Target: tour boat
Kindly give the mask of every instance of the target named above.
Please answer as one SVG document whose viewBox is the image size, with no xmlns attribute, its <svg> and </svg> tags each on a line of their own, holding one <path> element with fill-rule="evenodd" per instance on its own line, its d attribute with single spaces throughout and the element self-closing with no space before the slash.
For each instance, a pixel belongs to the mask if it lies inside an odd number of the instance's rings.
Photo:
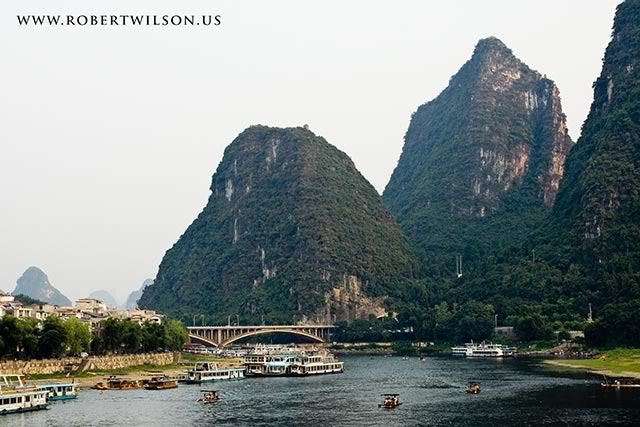
<svg viewBox="0 0 640 427">
<path fill-rule="evenodd" d="M 243 360 L 243 365 L 245 369 L 245 375 L 250 376 L 270 376 L 288 374 L 290 370 L 291 363 L 288 359 L 298 354 L 303 354 L 304 350 L 294 347 L 275 345 L 262 345 L 258 344 L 251 352 L 244 355 Z"/>
<path fill-rule="evenodd" d="M 48 403 L 47 399 L 48 391 L 40 389 L 34 386 L 25 384 L 22 379 L 23 375 L 11 374 L 0 374 L 0 415 L 44 409 L 46 409 Z"/>
<path fill-rule="evenodd" d="M 472 351 L 473 343 L 468 343 L 463 346 L 459 346 L 451 347 L 451 354 L 455 356 L 470 356 Z"/>
<path fill-rule="evenodd" d="M 244 364 L 247 376 L 305 376 L 326 374 L 343 372 L 343 362 L 337 361 L 331 353 L 314 351 L 310 352 L 301 351 L 295 354 L 252 355 L 245 357 Z"/>
<path fill-rule="evenodd" d="M 37 389 L 48 391 L 48 401 L 66 400 L 73 399 L 77 398 L 77 383 L 53 383 L 51 384 L 40 384 L 36 385 Z"/>
<path fill-rule="evenodd" d="M 225 380 L 244 379 L 244 368 L 225 368 L 223 369 L 219 368 L 217 363 L 213 362 L 197 362 L 192 370 L 188 370 L 187 373 L 186 378 L 179 381 L 191 384 L 196 384 L 206 382 Z"/>
<path fill-rule="evenodd" d="M 456 356 L 477 357 L 486 357 L 499 358 L 513 356 L 515 350 L 499 344 L 487 343 L 483 342 L 479 344 L 472 343 L 467 343 L 463 346 L 451 347 L 451 354 Z"/>
<path fill-rule="evenodd" d="M 144 384 L 144 388 L 148 390 L 160 390 L 177 388 L 177 379 L 171 378 L 167 376 L 155 376 L 157 377 L 152 377 L 149 381 Z"/>
<path fill-rule="evenodd" d="M 268 358 L 264 365 L 262 376 L 287 376 L 292 374 L 292 369 L 295 364 L 297 360 L 297 356 L 293 355 L 275 355 Z"/>
<path fill-rule="evenodd" d="M 297 357 L 294 365 L 291 370 L 291 374 L 295 376 L 305 376 L 338 373 L 342 373 L 344 368 L 344 362 L 337 361 L 332 354 L 328 353 L 326 354 L 322 354 L 302 355 Z"/>
<path fill-rule="evenodd" d="M 120 378 L 113 376 L 108 377 L 106 382 L 98 382 L 95 386 L 91 387 L 98 390 L 121 390 L 138 389 L 142 387 L 141 381 L 137 380 L 131 380 Z"/>
</svg>

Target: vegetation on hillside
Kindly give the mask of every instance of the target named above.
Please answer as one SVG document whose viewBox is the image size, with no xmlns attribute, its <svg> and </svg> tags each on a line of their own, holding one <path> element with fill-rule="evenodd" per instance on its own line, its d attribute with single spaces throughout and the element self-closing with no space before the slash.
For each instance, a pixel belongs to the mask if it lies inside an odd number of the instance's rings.
<svg viewBox="0 0 640 427">
<path fill-rule="evenodd" d="M 408 242 L 385 208 L 375 189 L 361 176 L 348 156 L 305 128 L 284 129 L 254 126 L 244 131 L 229 145 L 212 181 L 212 193 L 206 207 L 164 257 L 154 284 L 145 288 L 139 304 L 189 321 L 193 315 L 205 315 L 208 322 L 226 324 L 229 319 L 243 323 L 286 323 L 307 320 L 333 321 L 356 317 L 352 310 L 366 298 L 402 297 L 415 282 L 415 261 Z M 337 300 L 348 295 L 362 300 L 342 303 Z M 335 287 L 341 294 L 337 297 L 332 293 Z"/>
<path fill-rule="evenodd" d="M 637 318 L 640 313 L 640 175 L 640 11 L 640 0 L 627 0 L 618 7 L 612 40 L 606 51 L 602 73 L 594 85 L 594 101 L 580 139 L 567 158 L 564 177 L 553 210 L 544 209 L 536 200 L 537 192 L 531 175 L 525 176 L 519 189 L 504 194 L 495 213 L 482 218 L 457 219 L 437 204 L 439 188 L 456 189 L 464 206 L 474 207 L 459 188 L 470 183 L 465 174 L 446 172 L 453 168 L 442 154 L 433 150 L 434 159 L 423 159 L 428 149 L 406 158 L 416 164 L 403 167 L 402 160 L 385 194 L 385 199 L 405 230 L 419 245 L 430 282 L 431 302 L 404 302 L 404 313 L 411 313 L 412 324 L 428 333 L 436 329 L 428 327 L 438 304 L 443 301 L 451 305 L 476 300 L 492 306 L 501 325 L 511 325 L 526 339 L 547 339 L 555 331 L 586 329 L 587 343 L 598 346 L 639 345 Z M 454 89 L 448 89 L 435 101 L 422 107 L 415 115 L 408 133 L 406 150 L 417 150 L 419 137 L 429 141 L 446 141 L 439 150 L 450 149 L 461 142 L 454 136 L 465 124 L 463 114 L 448 118 L 446 111 L 454 111 L 459 100 L 452 96 Z M 495 124 L 494 109 L 487 108 L 478 123 L 488 123 L 490 130 Z M 457 279 L 454 270 L 456 253 L 463 255 L 464 275 Z M 406 178 L 406 174 L 423 174 L 427 163 L 435 176 Z M 449 161 L 461 161 L 469 175 L 474 169 L 452 152 Z M 438 109 L 437 122 L 424 122 L 433 109 Z M 595 322 L 585 325 L 590 303 L 593 309 Z M 451 79 L 453 84 L 463 78 L 462 74 Z"/>
</svg>

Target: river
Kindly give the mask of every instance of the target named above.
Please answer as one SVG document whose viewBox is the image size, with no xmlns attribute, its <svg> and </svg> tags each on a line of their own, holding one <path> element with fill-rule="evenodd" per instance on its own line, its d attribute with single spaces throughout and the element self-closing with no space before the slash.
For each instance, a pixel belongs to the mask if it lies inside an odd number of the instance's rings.
<svg viewBox="0 0 640 427">
<path fill-rule="evenodd" d="M 372 356 L 344 356 L 345 372 L 341 374 L 302 378 L 253 378 L 232 382 L 222 382 L 206 387 L 220 390 L 221 401 L 206 406 L 197 402 L 201 387 L 196 385 L 181 385 L 178 389 L 162 391 L 106 391 L 82 390 L 76 401 L 52 403 L 48 410 L 0 417 L 0 426 L 14 427 L 61 426 L 236 426 L 424 426 L 457 425 L 489 426 L 530 425 L 640 425 L 640 393 L 633 391 L 605 392 L 600 389 L 598 379 L 581 374 L 561 374 L 538 367 L 534 362 L 516 359 L 496 360 L 475 360 L 445 357 L 411 358 Z M 378 409 L 382 392 L 400 393 L 404 405 L 392 410 Z M 480 382 L 483 390 L 479 395 L 468 395 L 463 391 L 469 380 Z"/>
</svg>

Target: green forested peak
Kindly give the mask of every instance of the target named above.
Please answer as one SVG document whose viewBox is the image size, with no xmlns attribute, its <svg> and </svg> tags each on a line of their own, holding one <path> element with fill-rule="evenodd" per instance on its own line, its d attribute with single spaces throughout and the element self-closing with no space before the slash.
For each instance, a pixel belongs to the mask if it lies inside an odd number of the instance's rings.
<svg viewBox="0 0 640 427">
<path fill-rule="evenodd" d="M 373 186 L 364 179 L 348 156 L 305 127 L 283 128 L 252 126 L 239 134 L 226 149 L 212 180 L 211 195 L 205 208 L 163 259 L 154 284 L 145 289 L 138 305 L 154 308 L 187 318 L 190 313 L 205 313 L 216 322 L 226 321 L 227 316 L 239 315 L 243 321 L 294 322 L 304 321 L 329 322 L 384 315 L 392 301 L 399 299 L 414 282 L 415 262 L 408 242 L 383 205 L 381 198 Z"/>
</svg>

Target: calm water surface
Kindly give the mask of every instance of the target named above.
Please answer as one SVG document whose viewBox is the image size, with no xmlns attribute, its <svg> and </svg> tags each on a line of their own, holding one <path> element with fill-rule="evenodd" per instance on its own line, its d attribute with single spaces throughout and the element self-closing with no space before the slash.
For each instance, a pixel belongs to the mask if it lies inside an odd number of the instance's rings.
<svg viewBox="0 0 640 427">
<path fill-rule="evenodd" d="M 14 427 L 61 426 L 229 426 L 234 425 L 267 426 L 427 426 L 451 425 L 496 426 L 525 425 L 640 425 L 640 392 L 601 392 L 597 379 L 580 375 L 558 376 L 522 360 L 477 360 L 437 357 L 427 359 L 372 356 L 351 356 L 342 358 L 345 362 L 345 374 L 303 378 L 251 378 L 240 381 L 215 383 L 214 388 L 221 390 L 221 401 L 210 405 L 196 403 L 202 387 L 195 385 L 181 385 L 178 389 L 162 391 L 106 391 L 83 390 L 76 401 L 55 403 L 46 411 L 0 417 L 0 426 Z M 400 393 L 404 404 L 392 411 L 377 408 L 382 391 Z M 469 380 L 481 382 L 482 392 L 478 395 L 468 395 L 463 391 Z"/>
</svg>

